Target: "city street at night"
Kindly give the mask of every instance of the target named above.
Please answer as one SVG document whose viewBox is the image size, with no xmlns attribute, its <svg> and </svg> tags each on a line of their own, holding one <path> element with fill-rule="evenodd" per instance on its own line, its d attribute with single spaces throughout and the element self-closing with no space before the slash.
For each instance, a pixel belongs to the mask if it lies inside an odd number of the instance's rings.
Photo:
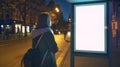
<svg viewBox="0 0 120 67">
<path fill-rule="evenodd" d="M 28 49 L 30 48 L 32 44 L 32 40 L 31 36 L 29 36 L 24 38 L 23 38 L 19 40 L 20 39 L 15 39 L 4 41 L 0 41 L 0 67 L 21 67 L 21 60 L 23 56 L 27 50 Z M 61 63 L 64 58 L 64 57 L 70 46 L 70 43 L 69 42 L 65 42 L 63 34 L 57 35 L 58 34 L 54 35 L 55 37 L 55 39 L 57 43 L 59 50 L 56 54 L 56 60 L 58 67 L 59 67 Z"/>
<path fill-rule="evenodd" d="M 0 67 L 120 67 L 120 0 L 0 0 Z M 32 48 L 34 49 L 29 49 Z"/>
</svg>

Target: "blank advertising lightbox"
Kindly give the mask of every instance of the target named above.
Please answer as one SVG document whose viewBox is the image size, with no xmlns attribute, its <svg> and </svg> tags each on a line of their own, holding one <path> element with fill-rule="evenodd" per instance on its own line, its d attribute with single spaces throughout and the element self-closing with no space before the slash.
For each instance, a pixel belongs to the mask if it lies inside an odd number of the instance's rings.
<svg viewBox="0 0 120 67">
<path fill-rule="evenodd" d="M 93 3 L 95 4 L 78 4 L 74 5 L 74 30 L 75 28 L 74 33 L 74 51 L 77 52 L 95 53 L 99 53 L 106 54 L 107 52 L 107 38 L 106 34 L 107 36 L 106 31 L 107 27 L 106 16 L 106 3 L 95 3 L 97 4 Z"/>
</svg>

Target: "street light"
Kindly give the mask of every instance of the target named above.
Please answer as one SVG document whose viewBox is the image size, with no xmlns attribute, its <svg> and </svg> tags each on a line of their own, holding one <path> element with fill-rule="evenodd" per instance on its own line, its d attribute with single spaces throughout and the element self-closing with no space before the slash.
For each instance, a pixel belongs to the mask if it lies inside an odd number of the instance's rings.
<svg viewBox="0 0 120 67">
<path fill-rule="evenodd" d="M 55 8 L 56 12 L 59 12 L 59 9 L 57 7 Z"/>
</svg>

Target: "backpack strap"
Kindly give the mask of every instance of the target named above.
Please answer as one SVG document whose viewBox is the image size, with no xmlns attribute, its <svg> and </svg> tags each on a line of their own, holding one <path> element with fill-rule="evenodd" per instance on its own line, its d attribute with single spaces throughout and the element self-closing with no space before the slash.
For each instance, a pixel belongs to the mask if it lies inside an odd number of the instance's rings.
<svg viewBox="0 0 120 67">
<path fill-rule="evenodd" d="M 37 42 L 37 45 L 36 43 L 35 48 L 37 48 L 39 44 L 39 43 L 42 38 L 44 34 L 42 34 Z"/>
<path fill-rule="evenodd" d="M 49 50 L 48 49 L 45 53 L 41 62 L 41 66 L 42 66 L 44 62 L 46 57 L 47 57 L 47 54 Z"/>
</svg>

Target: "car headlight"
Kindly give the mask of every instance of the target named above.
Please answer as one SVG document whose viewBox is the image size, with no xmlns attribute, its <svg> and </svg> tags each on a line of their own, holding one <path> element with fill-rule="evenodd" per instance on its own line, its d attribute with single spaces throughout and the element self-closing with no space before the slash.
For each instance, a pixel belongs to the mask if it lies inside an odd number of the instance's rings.
<svg viewBox="0 0 120 67">
<path fill-rule="evenodd" d="M 71 32 L 69 32 L 71 31 L 67 32 L 67 34 L 70 38 L 71 35 Z"/>
</svg>

